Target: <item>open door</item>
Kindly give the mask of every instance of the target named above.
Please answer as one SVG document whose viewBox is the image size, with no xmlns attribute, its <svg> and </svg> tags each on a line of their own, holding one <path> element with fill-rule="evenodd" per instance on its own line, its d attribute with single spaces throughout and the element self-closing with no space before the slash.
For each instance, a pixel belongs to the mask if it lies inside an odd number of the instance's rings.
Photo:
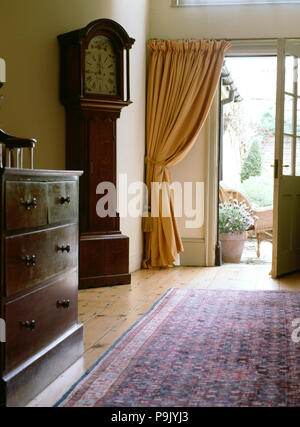
<svg viewBox="0 0 300 427">
<path fill-rule="evenodd" d="M 300 40 L 286 39 L 279 39 L 278 45 L 277 87 L 276 116 L 275 156 L 274 171 L 274 209 L 273 232 L 273 255 L 272 276 L 275 278 L 282 275 L 300 270 L 300 78 Z"/>
</svg>

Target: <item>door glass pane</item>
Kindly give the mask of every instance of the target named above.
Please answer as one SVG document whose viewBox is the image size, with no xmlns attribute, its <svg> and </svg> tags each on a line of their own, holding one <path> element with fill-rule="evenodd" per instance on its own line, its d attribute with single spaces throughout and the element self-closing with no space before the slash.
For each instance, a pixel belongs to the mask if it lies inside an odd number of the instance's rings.
<svg viewBox="0 0 300 427">
<path fill-rule="evenodd" d="M 284 133 L 287 134 L 293 134 L 293 107 L 294 97 L 290 95 L 285 95 L 284 117 Z"/>
<path fill-rule="evenodd" d="M 294 72 L 294 57 L 292 56 L 288 56 L 286 57 L 285 68 L 285 92 L 293 93 Z"/>
<path fill-rule="evenodd" d="M 282 173 L 284 174 L 282 175 L 291 175 L 292 173 L 291 162 L 292 156 L 293 138 L 288 136 L 284 136 L 283 149 L 283 166 L 287 166 L 288 167 L 283 167 Z"/>
<path fill-rule="evenodd" d="M 296 176 L 300 176 L 300 138 L 297 138 L 296 151 Z"/>
</svg>

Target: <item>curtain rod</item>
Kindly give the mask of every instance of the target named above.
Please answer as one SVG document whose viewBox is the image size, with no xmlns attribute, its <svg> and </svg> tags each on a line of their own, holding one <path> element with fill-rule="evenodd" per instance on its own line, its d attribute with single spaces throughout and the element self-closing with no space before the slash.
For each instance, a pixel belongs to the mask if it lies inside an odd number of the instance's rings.
<svg viewBox="0 0 300 427">
<path fill-rule="evenodd" d="M 215 39 L 218 41 L 222 40 L 229 41 L 272 41 L 277 40 L 279 39 L 274 37 L 272 38 L 221 38 Z"/>
<path fill-rule="evenodd" d="M 254 41 L 252 42 L 259 41 L 275 41 L 279 39 L 287 39 L 300 40 L 300 39 L 299 35 L 298 37 L 280 37 L 260 38 L 209 38 L 199 37 L 199 39 L 205 40 L 209 40 L 222 41 L 222 40 L 227 41 L 242 41 L 240 42 L 247 41 Z M 162 41 L 175 40 L 197 40 L 197 38 L 191 38 L 183 39 L 185 38 L 175 39 L 171 39 L 155 38 L 151 38 L 147 40 L 158 40 Z"/>
<path fill-rule="evenodd" d="M 228 38 L 214 39 L 218 41 L 220 40 L 231 41 L 254 41 L 252 42 L 259 41 L 276 41 L 279 39 L 287 39 L 300 40 L 300 37 L 272 37 L 268 38 Z"/>
</svg>

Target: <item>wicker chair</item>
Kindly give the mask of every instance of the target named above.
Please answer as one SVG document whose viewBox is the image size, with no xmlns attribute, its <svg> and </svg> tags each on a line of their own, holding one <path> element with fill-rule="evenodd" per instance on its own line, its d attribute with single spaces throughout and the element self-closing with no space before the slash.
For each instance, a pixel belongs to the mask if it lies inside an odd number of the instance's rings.
<svg viewBox="0 0 300 427">
<path fill-rule="evenodd" d="M 260 257 L 260 245 L 262 241 L 267 241 L 272 242 L 273 218 L 273 207 L 268 207 L 258 208 L 252 206 L 249 200 L 244 194 L 239 191 L 231 189 L 223 189 L 220 185 L 219 196 L 221 202 L 228 202 L 235 199 L 239 202 L 244 201 L 247 206 L 253 211 L 253 216 L 257 216 L 258 218 L 254 225 L 253 230 L 249 230 L 248 234 L 256 238 L 257 242 L 257 256 Z"/>
</svg>

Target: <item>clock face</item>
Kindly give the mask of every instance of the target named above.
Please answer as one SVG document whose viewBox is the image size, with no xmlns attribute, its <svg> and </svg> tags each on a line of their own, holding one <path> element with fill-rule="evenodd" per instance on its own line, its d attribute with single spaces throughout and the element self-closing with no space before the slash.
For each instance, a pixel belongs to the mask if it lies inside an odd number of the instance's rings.
<svg viewBox="0 0 300 427">
<path fill-rule="evenodd" d="M 89 94 L 107 95 L 114 96 L 118 95 L 117 84 L 117 65 L 116 56 L 111 41 L 106 37 L 102 35 L 98 35 L 91 39 L 88 47 L 85 51 L 85 92 Z"/>
</svg>

